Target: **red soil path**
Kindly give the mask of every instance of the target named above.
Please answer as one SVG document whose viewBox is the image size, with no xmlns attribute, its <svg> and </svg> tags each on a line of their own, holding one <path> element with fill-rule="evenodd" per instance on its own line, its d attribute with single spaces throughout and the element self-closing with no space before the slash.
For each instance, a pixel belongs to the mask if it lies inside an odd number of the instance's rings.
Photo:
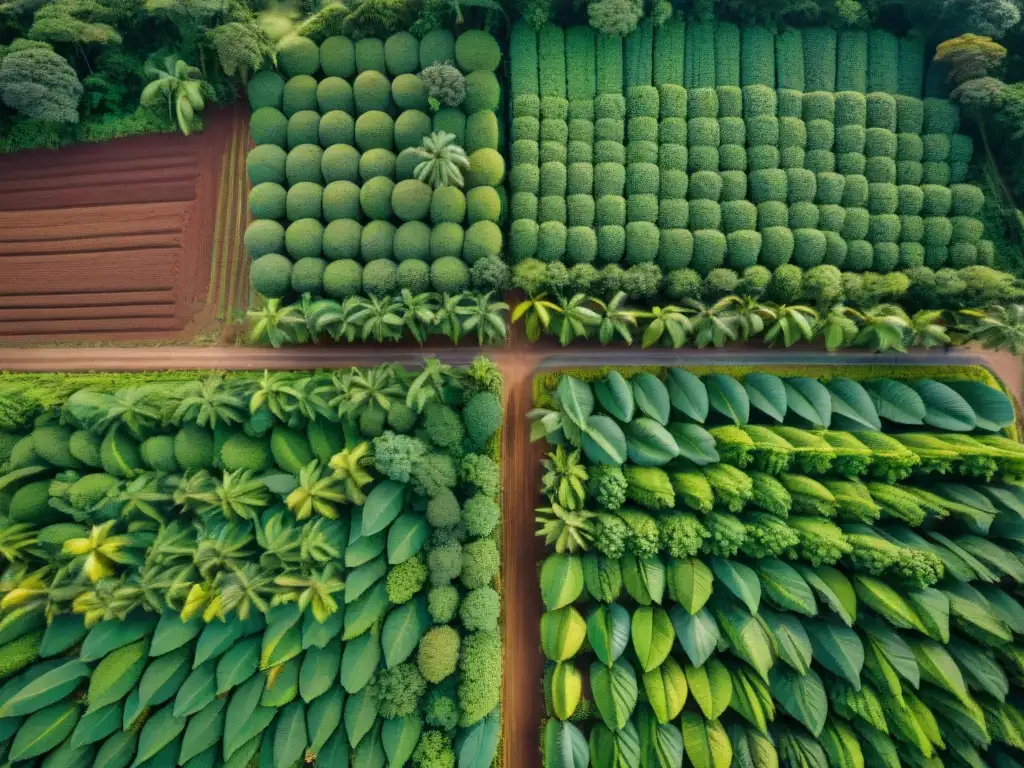
<svg viewBox="0 0 1024 768">
<path fill-rule="evenodd" d="M 211 266 L 215 256 L 215 227 L 222 214 L 219 197 L 231 198 L 235 191 L 220 186 L 226 157 L 245 150 L 245 117 L 241 109 L 210 110 L 205 132 L 188 137 L 177 134 L 145 136 L 52 151 L 38 150 L 0 158 L 0 339 L 5 343 L 61 341 L 154 341 L 188 337 L 210 319 Z M 236 234 L 221 233 L 218 250 L 240 248 L 245 215 L 228 219 Z"/>
</svg>

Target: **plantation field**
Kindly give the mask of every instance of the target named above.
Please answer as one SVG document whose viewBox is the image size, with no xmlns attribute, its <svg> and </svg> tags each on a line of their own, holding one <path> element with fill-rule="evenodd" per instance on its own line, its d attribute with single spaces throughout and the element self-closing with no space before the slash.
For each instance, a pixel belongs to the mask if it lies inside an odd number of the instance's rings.
<svg viewBox="0 0 1024 768">
<path fill-rule="evenodd" d="M 1011 703 L 1018 680 L 1016 586 L 1024 576 L 1017 555 L 1018 486 L 1004 484 L 1019 472 L 1014 408 L 987 370 L 967 367 L 813 366 L 743 367 L 586 369 L 544 372 L 535 381 L 534 435 L 564 436 L 562 448 L 550 445 L 542 482 L 548 505 L 537 510 L 538 526 L 553 551 L 542 567 L 540 642 L 548 661 L 545 681 L 544 765 L 609 765 L 616 755 L 646 755 L 650 765 L 677 765 L 682 753 L 694 765 L 828 764 L 903 765 L 967 755 L 999 763 L 1020 748 L 1019 714 Z"/>
<path fill-rule="evenodd" d="M 172 765 L 339 765 L 432 764 L 459 756 L 464 765 L 489 766 L 499 745 L 501 680 L 498 436 L 502 419 L 502 379 L 493 364 L 479 358 L 463 369 L 429 361 L 419 373 L 393 365 L 319 372 L 37 375 L 6 374 L 0 380 L 5 559 L 13 562 L 6 573 L 2 660 L 4 748 L 15 762 L 47 755 L 46 763 Z"/>
<path fill-rule="evenodd" d="M 187 341 L 201 333 L 217 333 L 231 314 L 245 308 L 249 296 L 241 238 L 246 224 L 244 155 L 248 142 L 245 118 L 238 109 L 213 112 L 204 133 L 191 138 L 159 135 L 61 149 L 57 152 L 40 150 L 5 158 L 0 169 L 0 337 L 3 343 L 65 343 Z"/>
</svg>

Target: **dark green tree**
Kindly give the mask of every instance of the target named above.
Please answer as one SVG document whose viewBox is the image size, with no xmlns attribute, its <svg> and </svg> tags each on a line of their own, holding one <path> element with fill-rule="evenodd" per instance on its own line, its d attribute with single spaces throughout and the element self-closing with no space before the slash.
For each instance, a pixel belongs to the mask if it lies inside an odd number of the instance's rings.
<svg viewBox="0 0 1024 768">
<path fill-rule="evenodd" d="M 0 63 L 0 99 L 9 107 L 13 108 L 27 118 L 54 122 L 77 123 L 79 119 L 78 105 L 82 95 L 83 87 L 74 69 L 48 43 L 19 39 L 12 44 Z"/>
</svg>

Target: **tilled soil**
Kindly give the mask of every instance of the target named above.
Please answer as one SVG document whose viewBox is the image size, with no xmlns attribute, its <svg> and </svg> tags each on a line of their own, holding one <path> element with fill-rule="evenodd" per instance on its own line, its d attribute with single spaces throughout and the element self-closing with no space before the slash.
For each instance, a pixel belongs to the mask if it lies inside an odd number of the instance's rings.
<svg viewBox="0 0 1024 768">
<path fill-rule="evenodd" d="M 208 303 L 220 197 L 228 201 L 238 194 L 220 195 L 225 158 L 233 151 L 245 153 L 244 116 L 238 109 L 209 110 L 205 132 L 189 137 L 178 134 L 152 135 L 63 148 L 57 151 L 37 150 L 0 158 L 0 343 L 169 341 L 189 336 Z M 240 247 L 245 215 L 228 221 L 238 234 L 220 233 L 221 250 Z"/>
<path fill-rule="evenodd" d="M 485 354 L 497 363 L 505 378 L 506 412 L 502 438 L 504 534 L 502 587 L 505 610 L 505 666 L 503 708 L 505 768 L 540 768 L 539 738 L 544 706 L 541 683 L 545 664 L 540 650 L 538 619 L 543 610 L 538 586 L 538 565 L 544 554 L 544 543 L 534 535 L 534 512 L 539 503 L 541 444 L 531 445 L 526 414 L 532 406 L 532 378 L 541 368 L 638 363 L 658 364 L 717 363 L 727 365 L 829 362 L 824 353 L 752 350 L 743 348 L 712 351 L 635 350 L 590 348 L 556 349 L 549 344 L 529 345 L 516 337 L 503 348 L 481 350 L 467 347 L 419 349 L 358 346 L 273 349 L 230 347 L 0 349 L 0 371 L 122 371 L 214 369 L 288 369 L 332 368 L 398 362 L 411 367 L 420 364 L 424 356 L 435 355 L 452 364 L 467 364 L 476 354 Z M 1019 402 L 1022 394 L 1021 361 L 1008 354 L 979 353 L 975 349 L 925 355 L 848 355 L 853 362 L 888 364 L 921 362 L 945 364 L 983 363 L 999 375 Z"/>
</svg>

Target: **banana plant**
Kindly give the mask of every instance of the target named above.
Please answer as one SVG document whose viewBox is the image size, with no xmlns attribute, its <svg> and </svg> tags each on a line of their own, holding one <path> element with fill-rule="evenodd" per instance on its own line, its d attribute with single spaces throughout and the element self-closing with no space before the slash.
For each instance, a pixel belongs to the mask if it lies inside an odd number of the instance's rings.
<svg viewBox="0 0 1024 768">
<path fill-rule="evenodd" d="M 536 343 L 543 331 L 547 331 L 551 328 L 552 320 L 556 315 L 562 311 L 560 305 L 549 299 L 547 293 L 542 293 L 530 297 L 519 303 L 513 311 L 511 319 L 513 323 L 517 322 L 521 319 L 525 319 L 525 328 L 528 340 Z"/>
<path fill-rule="evenodd" d="M 644 313 L 640 316 L 650 321 L 642 336 L 642 348 L 648 348 L 666 340 L 672 348 L 677 349 L 685 345 L 693 332 L 693 323 L 683 307 L 672 305 L 662 307 L 654 307 L 650 312 Z"/>
<path fill-rule="evenodd" d="M 741 300 L 736 296 L 727 296 L 709 306 L 695 300 L 685 302 L 687 310 L 693 316 L 694 342 L 699 349 L 710 345 L 720 347 L 731 341 L 737 341 L 739 332 L 739 323 L 735 307 Z"/>
<path fill-rule="evenodd" d="M 820 321 L 815 334 L 823 336 L 826 347 L 829 351 L 835 351 L 843 347 L 851 345 L 859 330 L 858 321 L 864 317 L 855 310 L 842 304 L 834 304 Z"/>
<path fill-rule="evenodd" d="M 868 347 L 877 352 L 883 352 L 891 350 L 906 352 L 906 336 L 911 326 L 909 316 L 899 307 L 892 304 L 880 304 L 864 312 L 862 316 L 864 324 L 854 341 L 855 345 Z"/>
<path fill-rule="evenodd" d="M 493 292 L 479 295 L 464 305 L 464 312 L 462 324 L 462 330 L 467 333 L 476 332 L 478 344 L 482 345 L 500 342 L 506 338 L 508 329 L 505 319 L 504 312 L 508 312 L 509 306 L 506 302 L 491 299 Z"/>
<path fill-rule="evenodd" d="M 205 83 L 198 78 L 202 74 L 199 68 L 189 65 L 177 56 L 167 56 L 160 62 L 151 59 L 145 66 L 144 73 L 151 82 L 142 91 L 140 102 L 143 106 L 154 106 L 164 100 L 167 104 L 169 117 L 176 120 L 180 129 L 184 135 L 188 136 L 192 130 L 195 114 L 202 111 L 206 105 L 203 95 Z"/>
<path fill-rule="evenodd" d="M 771 346 L 777 339 L 781 338 L 785 346 L 789 347 L 799 341 L 808 342 L 814 337 L 819 316 L 813 308 L 805 305 L 780 305 L 775 310 L 775 320 L 767 330 L 763 340 Z"/>
<path fill-rule="evenodd" d="M 436 298 L 434 294 L 426 293 L 413 294 L 408 288 L 402 290 L 398 301 L 401 321 L 406 330 L 422 345 L 429 335 L 430 327 L 435 323 L 435 310 Z"/>
<path fill-rule="evenodd" d="M 951 345 L 952 341 L 947 331 L 947 326 L 941 322 L 946 313 L 942 310 L 920 310 L 910 317 L 910 346 L 929 348 Z"/>
<path fill-rule="evenodd" d="M 622 291 L 618 291 L 607 303 L 595 297 L 590 300 L 597 307 L 600 320 L 598 327 L 598 338 L 601 343 L 606 345 L 618 337 L 628 344 L 632 344 L 633 338 L 632 331 L 638 326 L 638 312 L 622 307 L 627 295 Z"/>
<path fill-rule="evenodd" d="M 1008 306 L 996 305 L 986 310 L 963 310 L 959 313 L 968 320 L 967 331 L 967 339 L 979 342 L 985 349 L 1007 349 L 1016 356 L 1024 355 L 1024 304 L 1013 304 Z"/>
<path fill-rule="evenodd" d="M 290 343 L 302 343 L 308 340 L 306 320 L 298 304 L 282 304 L 281 299 L 267 299 L 258 309 L 247 311 L 247 317 L 251 320 L 250 343 L 255 344 L 268 343 L 275 348 Z"/>
<path fill-rule="evenodd" d="M 557 335 L 562 346 L 566 346 L 577 338 L 588 338 L 592 328 L 597 327 L 600 323 L 600 317 L 594 310 L 586 306 L 587 298 L 585 294 L 579 293 L 566 300 L 559 306 L 559 310 L 552 319 L 552 330 Z"/>
<path fill-rule="evenodd" d="M 360 328 L 360 338 L 364 341 L 372 339 L 377 343 L 388 341 L 395 341 L 401 338 L 404 323 L 401 314 L 401 303 L 397 298 L 386 296 L 372 296 L 367 299 L 363 299 L 351 318 L 351 322 Z"/>
</svg>

